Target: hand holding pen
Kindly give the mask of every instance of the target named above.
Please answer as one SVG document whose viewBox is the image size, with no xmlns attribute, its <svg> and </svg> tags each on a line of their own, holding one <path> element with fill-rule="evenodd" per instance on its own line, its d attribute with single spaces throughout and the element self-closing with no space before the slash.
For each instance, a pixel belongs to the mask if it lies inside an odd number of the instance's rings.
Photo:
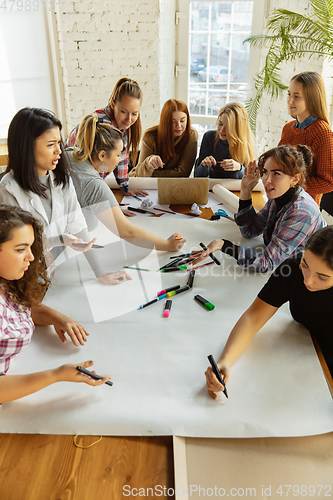
<svg viewBox="0 0 333 500">
<path fill-rule="evenodd" d="M 217 240 L 214 240 L 208 245 L 206 250 L 197 251 L 193 251 L 192 253 L 194 257 L 193 261 L 192 259 L 192 264 L 195 265 L 202 261 L 218 250 L 219 250 L 223 247 L 224 241 L 219 239 L 215 239 Z"/>
<path fill-rule="evenodd" d="M 215 374 L 214 374 L 212 366 L 208 367 L 205 373 L 206 378 L 206 382 L 209 395 L 214 399 L 217 399 L 219 392 L 223 392 L 228 398 L 226 391 L 226 385 L 230 375 L 230 370 L 228 366 L 220 363 L 219 365 L 216 365 L 223 381 L 223 384 L 219 382 Z"/>
</svg>

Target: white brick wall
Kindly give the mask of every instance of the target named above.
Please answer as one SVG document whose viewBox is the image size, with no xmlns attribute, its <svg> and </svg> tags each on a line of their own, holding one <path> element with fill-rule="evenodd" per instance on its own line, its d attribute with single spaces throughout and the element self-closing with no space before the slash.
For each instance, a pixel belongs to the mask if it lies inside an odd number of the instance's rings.
<svg viewBox="0 0 333 500">
<path fill-rule="evenodd" d="M 117 80 L 124 75 L 137 80 L 143 91 L 144 96 L 141 117 L 144 129 L 154 124 L 158 123 L 161 105 L 169 98 L 174 96 L 175 33 L 174 32 L 175 0 L 114 0 L 89 2 L 76 0 L 69 3 L 62 0 L 58 3 L 57 20 L 62 67 L 64 76 L 66 119 L 69 130 L 81 120 L 84 115 L 106 105 L 110 94 Z"/>
</svg>

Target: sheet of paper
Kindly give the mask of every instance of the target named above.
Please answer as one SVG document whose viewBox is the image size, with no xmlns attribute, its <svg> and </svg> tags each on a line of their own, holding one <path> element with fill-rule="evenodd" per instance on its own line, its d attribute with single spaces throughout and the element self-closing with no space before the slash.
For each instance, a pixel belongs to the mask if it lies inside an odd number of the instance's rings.
<svg viewBox="0 0 333 500">
<path fill-rule="evenodd" d="M 111 288 L 95 281 L 83 255 L 77 255 L 64 261 L 57 269 L 52 288 L 48 292 L 45 302 L 80 321 L 90 333 L 86 346 L 77 348 L 68 341 L 64 346 L 50 327 L 37 328 L 31 344 L 13 363 L 9 373 L 24 373 L 47 369 L 69 362 L 78 363 L 93 358 L 97 373 L 110 373 L 114 382 L 113 387 L 104 386 L 95 388 L 82 384 L 59 383 L 18 401 L 4 404 L 0 407 L 1 432 L 119 435 L 174 435 L 198 437 L 256 437 L 309 435 L 330 432 L 333 428 L 333 409 L 332 400 L 308 332 L 293 322 L 287 307 L 283 307 L 257 335 L 245 353 L 234 365 L 228 386 L 229 400 L 222 395 L 215 402 L 207 395 L 204 372 L 208 365 L 207 354 L 213 354 L 217 359 L 233 326 L 267 280 L 267 276 L 253 275 L 241 270 L 230 257 L 220 254 L 221 265 L 206 266 L 197 270 L 193 289 L 173 298 L 171 314 L 168 319 L 163 318 L 164 300 L 141 310 L 137 308 L 143 301 L 153 299 L 160 289 L 176 284 L 186 284 L 188 273 L 181 272 L 162 274 L 156 271 L 133 273 L 133 280 Z M 172 219 L 136 217 L 133 222 L 164 238 L 177 231 L 187 239 L 182 251 L 187 252 L 197 248 L 200 241 L 207 244 L 218 236 L 224 236 L 236 243 L 244 242 L 236 225 L 227 220 L 213 222 L 197 219 L 172 221 Z M 171 254 L 145 250 L 113 240 L 101 253 L 104 265 L 120 269 L 123 265 L 162 266 Z M 213 311 L 207 311 L 193 300 L 195 294 L 201 294 L 216 306 Z M 254 246 L 260 243 L 260 238 L 245 242 Z"/>
</svg>

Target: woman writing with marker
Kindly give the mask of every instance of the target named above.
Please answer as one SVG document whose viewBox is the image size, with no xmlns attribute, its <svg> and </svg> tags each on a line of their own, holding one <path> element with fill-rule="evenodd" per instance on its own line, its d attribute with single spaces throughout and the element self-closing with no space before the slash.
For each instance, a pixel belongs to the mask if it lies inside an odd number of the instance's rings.
<svg viewBox="0 0 333 500">
<path fill-rule="evenodd" d="M 249 125 L 249 120 L 246 110 L 243 105 L 237 102 L 232 102 L 227 104 L 220 110 L 217 121 L 217 131 L 210 130 L 205 133 L 202 140 L 199 156 L 195 170 L 194 177 L 227 178 L 241 179 L 245 170 L 243 166 L 256 158 L 255 146 Z"/>
<path fill-rule="evenodd" d="M 197 143 L 198 135 L 195 129 L 191 128 L 190 116 L 187 106 L 183 101 L 175 99 L 169 99 L 164 105 L 161 112 L 160 121 L 159 125 L 153 127 L 147 130 L 143 136 L 141 149 L 138 164 L 129 174 L 130 177 L 188 177 L 194 164 L 197 152 Z"/>
<path fill-rule="evenodd" d="M 118 80 L 110 96 L 108 104 L 104 109 L 95 110 L 99 123 L 103 123 L 110 124 L 119 129 L 122 135 L 122 148 L 118 165 L 114 168 L 114 173 L 116 180 L 124 194 L 128 196 L 139 195 L 144 196 L 148 195 L 147 191 L 130 189 L 128 187 L 128 177 L 129 153 L 131 156 L 131 163 L 135 166 L 141 135 L 141 126 L 140 111 L 143 95 L 138 83 L 134 80 L 125 77 Z M 79 130 L 78 124 L 71 132 L 65 143 L 66 148 L 73 147 Z M 136 215 L 126 210 L 122 210 L 128 217 Z M 110 172 L 100 172 L 101 177 L 105 177 Z"/>
<path fill-rule="evenodd" d="M 76 364 L 86 368 L 93 365 L 92 361 L 74 364 L 67 364 L 56 368 L 24 375 L 6 375 L 12 361 L 23 349 L 29 345 L 35 325 L 53 325 L 57 334 L 62 342 L 66 343 L 66 334 L 70 337 L 74 345 L 84 345 L 87 340 L 88 333 L 80 324 L 68 317 L 42 304 L 41 301 L 48 287 L 49 283 L 46 272 L 43 250 L 42 235 L 43 229 L 39 222 L 29 213 L 19 208 L 6 206 L 0 206 L 0 314 L 1 318 L 0 333 L 0 377 L 0 403 L 8 402 L 38 391 L 47 386 L 59 381 L 82 382 L 95 386 L 103 384 L 111 378 L 105 374 L 101 380 L 97 381 L 77 371 Z"/>
<path fill-rule="evenodd" d="M 94 113 L 85 117 L 80 125 L 76 142 L 77 148 L 68 150 L 72 165 L 72 177 L 79 202 L 85 215 L 89 230 L 93 229 L 97 224 L 99 220 L 111 231 L 118 236 L 127 240 L 136 245 L 149 248 L 154 246 L 158 250 L 175 251 L 180 249 L 186 240 L 176 238 L 176 233 L 172 235 L 166 240 L 155 235 L 138 226 L 131 223 L 123 214 L 112 192 L 98 173 L 101 168 L 111 173 L 120 160 L 122 148 L 122 133 L 111 125 L 100 123 L 96 114 Z"/>
<path fill-rule="evenodd" d="M 314 156 L 313 161 L 308 177 L 306 190 L 314 199 L 319 206 L 323 193 L 331 192 L 333 188 L 333 134 L 329 122 L 325 88 L 322 76 L 316 72 L 310 71 L 295 75 L 290 82 L 288 90 L 288 105 L 289 113 L 295 120 L 288 123 L 283 127 L 281 138 L 279 145 L 286 144 L 295 145 L 302 144 L 310 147 Z"/>
<path fill-rule="evenodd" d="M 217 250 L 221 251 L 235 258 L 240 266 L 254 271 L 263 272 L 271 271 L 291 255 L 302 251 L 308 238 L 312 233 L 326 225 L 318 206 L 309 194 L 305 192 L 303 188 L 306 176 L 306 169 L 311 165 L 312 159 L 311 151 L 305 146 L 280 146 L 268 151 L 259 157 L 257 169 L 255 161 L 247 165 L 241 183 L 239 210 L 235 215 L 235 221 L 239 227 L 242 236 L 246 238 L 256 237 L 262 234 L 265 246 L 261 252 L 252 248 L 236 245 L 227 240 L 215 240 L 208 245 L 208 250 L 199 253 L 197 258 L 192 262 L 195 264 Z M 252 206 L 251 194 L 259 179 L 261 174 L 268 201 L 262 210 L 257 213 Z"/>
<path fill-rule="evenodd" d="M 277 311 L 284 303 L 288 302 L 293 319 L 304 326 L 316 337 L 331 374 L 333 377 L 333 337 L 331 333 L 331 310 L 333 298 L 333 226 L 328 226 L 319 230 L 310 237 L 305 247 L 304 253 L 288 259 L 277 268 L 252 304 L 239 320 L 231 332 L 221 356 L 217 364 L 225 383 L 229 380 L 231 367 L 246 349 L 255 335 Z M 225 390 L 209 367 L 205 374 L 209 393 L 215 400 L 218 392 Z"/>
</svg>

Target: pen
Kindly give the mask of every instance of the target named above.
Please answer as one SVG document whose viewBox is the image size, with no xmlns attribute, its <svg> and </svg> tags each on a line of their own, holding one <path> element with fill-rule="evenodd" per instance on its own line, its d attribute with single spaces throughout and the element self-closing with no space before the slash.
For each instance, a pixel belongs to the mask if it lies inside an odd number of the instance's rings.
<svg viewBox="0 0 333 500">
<path fill-rule="evenodd" d="M 186 253 L 184 254 L 183 254 L 175 256 L 169 257 L 171 259 L 175 259 L 179 257 L 185 258 L 191 256 L 193 256 L 194 259 L 195 255 L 192 253 Z"/>
<path fill-rule="evenodd" d="M 209 253 L 209 255 L 214 262 L 218 265 L 220 265 L 220 261 L 212 254 L 214 253 Z M 200 246 L 205 250 L 207 250 L 207 248 L 203 243 L 199 243 Z"/>
<path fill-rule="evenodd" d="M 84 248 L 89 244 L 87 243 L 72 243 L 72 245 L 73 247 Z M 91 248 L 103 248 L 105 247 L 100 245 L 94 244 L 93 244 Z"/>
<path fill-rule="evenodd" d="M 162 299 L 168 296 L 166 295 L 168 294 L 163 294 L 148 302 L 143 305 L 141 305 L 140 304 L 139 309 L 142 309 Z"/>
<path fill-rule="evenodd" d="M 136 198 L 137 200 L 142 201 L 142 199 L 141 199 L 137 196 L 136 195 L 132 195 L 132 197 Z"/>
<path fill-rule="evenodd" d="M 127 206 L 128 210 L 129 210 L 141 213 L 148 213 L 154 215 L 155 215 L 154 213 L 143 209 L 133 207 Z"/>
<path fill-rule="evenodd" d="M 166 300 L 165 306 L 163 314 L 163 317 L 168 318 L 170 315 L 171 308 L 172 304 L 172 300 L 168 299 L 169 300 Z"/>
<path fill-rule="evenodd" d="M 188 271 L 194 270 L 208 265 L 214 264 L 214 262 L 212 261 L 209 262 L 198 266 L 196 266 L 192 268 L 187 270 Z"/>
<path fill-rule="evenodd" d="M 161 211 L 167 213 L 176 214 L 176 212 L 166 210 L 158 208 L 155 208 L 154 206 L 154 210 Z"/>
<path fill-rule="evenodd" d="M 228 395 L 226 386 L 223 380 L 220 372 L 213 356 L 214 355 L 210 355 L 209 354 L 208 359 L 212 367 L 212 369 L 219 382 L 223 385 L 224 389 L 223 393 L 224 393 L 227 398 L 228 398 Z"/>
<path fill-rule="evenodd" d="M 103 377 L 80 366 L 77 366 L 76 369 L 80 372 L 85 374 L 96 380 L 100 380 L 104 378 Z M 113 384 L 113 382 L 109 380 L 110 381 L 105 382 L 106 385 L 112 386 Z"/>
<path fill-rule="evenodd" d="M 139 268 L 137 267 L 123 266 L 123 268 L 135 270 L 144 271 L 150 271 L 149 269 Z"/>
</svg>

